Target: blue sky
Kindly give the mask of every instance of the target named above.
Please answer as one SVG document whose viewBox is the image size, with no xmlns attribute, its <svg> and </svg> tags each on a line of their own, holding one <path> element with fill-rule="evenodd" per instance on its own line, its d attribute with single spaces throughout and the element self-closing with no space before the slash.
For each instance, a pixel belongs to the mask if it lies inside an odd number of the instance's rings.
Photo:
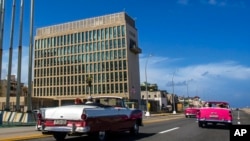
<svg viewBox="0 0 250 141">
<path fill-rule="evenodd" d="M 160 90 L 166 90 L 171 93 L 173 92 L 172 79 L 174 82 L 174 91 L 177 95 L 184 96 L 199 96 L 204 100 L 218 100 L 227 101 L 234 107 L 243 107 L 250 106 L 250 15 L 250 0 L 149 0 L 66 0 L 35 0 L 35 12 L 34 27 L 36 28 L 98 16 L 124 11 L 129 15 L 136 20 L 136 25 L 138 32 L 139 46 L 142 50 L 142 54 L 140 54 L 140 74 L 141 82 L 145 82 L 145 66 L 147 57 L 152 54 L 148 61 L 147 70 L 147 79 L 149 83 L 157 83 Z M 27 84 L 29 33 L 30 0 L 25 1 L 22 65 L 22 81 Z M 12 1 L 6 0 L 6 6 L 4 44 L 2 78 L 6 78 L 8 67 L 8 58 L 10 43 L 10 29 Z M 12 74 L 17 74 L 17 52 L 19 29 L 19 20 L 20 0 L 17 0 L 16 11 L 16 18 L 14 34 Z"/>
</svg>

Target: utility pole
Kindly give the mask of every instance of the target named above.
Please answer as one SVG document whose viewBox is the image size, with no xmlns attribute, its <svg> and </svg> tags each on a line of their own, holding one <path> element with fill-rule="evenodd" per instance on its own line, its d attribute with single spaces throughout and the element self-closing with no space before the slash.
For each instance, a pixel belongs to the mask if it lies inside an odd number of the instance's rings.
<svg viewBox="0 0 250 141">
<path fill-rule="evenodd" d="M 188 86 L 188 82 L 186 81 L 187 90 L 188 102 L 188 107 L 189 105 L 189 99 Z"/>
<path fill-rule="evenodd" d="M 145 116 L 150 116 L 150 113 L 148 105 L 148 88 L 147 75 L 147 68 L 148 60 L 151 55 L 152 54 L 149 54 L 146 61 L 145 68 L 145 75 L 146 83 L 145 87 L 146 95 L 146 108 L 147 110 Z"/>
<path fill-rule="evenodd" d="M 172 82 L 173 92 L 173 99 L 172 97 L 173 101 L 173 114 L 176 114 L 175 104 L 175 100 L 174 87 L 174 81 L 173 80 L 176 70 L 173 74 L 172 78 Z"/>
</svg>

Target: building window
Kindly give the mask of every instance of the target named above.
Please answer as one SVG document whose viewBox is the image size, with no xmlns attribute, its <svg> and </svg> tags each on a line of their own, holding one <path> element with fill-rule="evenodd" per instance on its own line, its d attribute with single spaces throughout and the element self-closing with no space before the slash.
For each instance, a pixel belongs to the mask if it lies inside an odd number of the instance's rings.
<svg viewBox="0 0 250 141">
<path fill-rule="evenodd" d="M 123 93 L 123 85 L 124 84 L 120 83 L 120 93 Z"/>
<path fill-rule="evenodd" d="M 124 38 L 125 34 L 125 26 L 123 25 L 121 27 L 122 35 Z"/>
</svg>

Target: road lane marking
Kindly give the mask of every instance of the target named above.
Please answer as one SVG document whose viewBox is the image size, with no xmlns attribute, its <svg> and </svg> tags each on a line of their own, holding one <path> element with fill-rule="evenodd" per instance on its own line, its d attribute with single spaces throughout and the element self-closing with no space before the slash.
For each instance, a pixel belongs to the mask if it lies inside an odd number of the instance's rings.
<svg viewBox="0 0 250 141">
<path fill-rule="evenodd" d="M 168 132 L 179 129 L 179 127 L 177 127 L 163 131 L 159 132 L 159 134 L 167 133 Z"/>
</svg>

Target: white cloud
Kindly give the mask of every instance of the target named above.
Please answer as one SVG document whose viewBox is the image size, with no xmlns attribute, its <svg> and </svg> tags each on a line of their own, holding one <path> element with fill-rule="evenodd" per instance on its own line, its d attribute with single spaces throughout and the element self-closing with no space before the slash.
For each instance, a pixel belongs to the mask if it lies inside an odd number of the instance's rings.
<svg viewBox="0 0 250 141">
<path fill-rule="evenodd" d="M 233 101 L 237 99 L 241 100 L 246 98 L 246 96 L 250 98 L 249 93 L 250 89 L 248 85 L 247 85 L 250 81 L 250 67 L 244 66 L 236 62 L 231 61 L 227 61 L 216 63 L 201 64 L 186 66 L 181 66 L 177 67 L 181 62 L 183 60 L 167 58 L 162 57 L 156 58 L 152 57 L 148 63 L 147 72 L 147 79 L 149 83 L 156 83 L 161 90 L 166 90 L 172 94 L 173 89 L 172 80 L 173 79 L 175 86 L 174 90 L 177 95 L 186 95 L 193 96 L 198 95 L 206 99 L 224 99 L 230 95 L 236 99 L 229 99 Z M 145 82 L 145 72 L 144 74 L 145 66 L 145 57 L 140 59 L 141 82 Z M 187 87 L 186 82 L 188 82 L 188 93 L 187 91 Z M 176 73 L 173 75 L 174 71 Z"/>
<path fill-rule="evenodd" d="M 198 2 L 201 4 L 215 6 L 229 6 L 227 5 L 234 6 L 243 6 L 245 5 L 244 2 L 240 1 L 235 1 L 231 0 L 230 2 L 227 0 L 199 0 Z M 177 0 L 177 4 L 184 5 L 184 6 L 189 5 L 191 5 L 195 3 L 196 2 L 197 2 L 196 0 L 190 1 L 192 0 Z"/>
</svg>

